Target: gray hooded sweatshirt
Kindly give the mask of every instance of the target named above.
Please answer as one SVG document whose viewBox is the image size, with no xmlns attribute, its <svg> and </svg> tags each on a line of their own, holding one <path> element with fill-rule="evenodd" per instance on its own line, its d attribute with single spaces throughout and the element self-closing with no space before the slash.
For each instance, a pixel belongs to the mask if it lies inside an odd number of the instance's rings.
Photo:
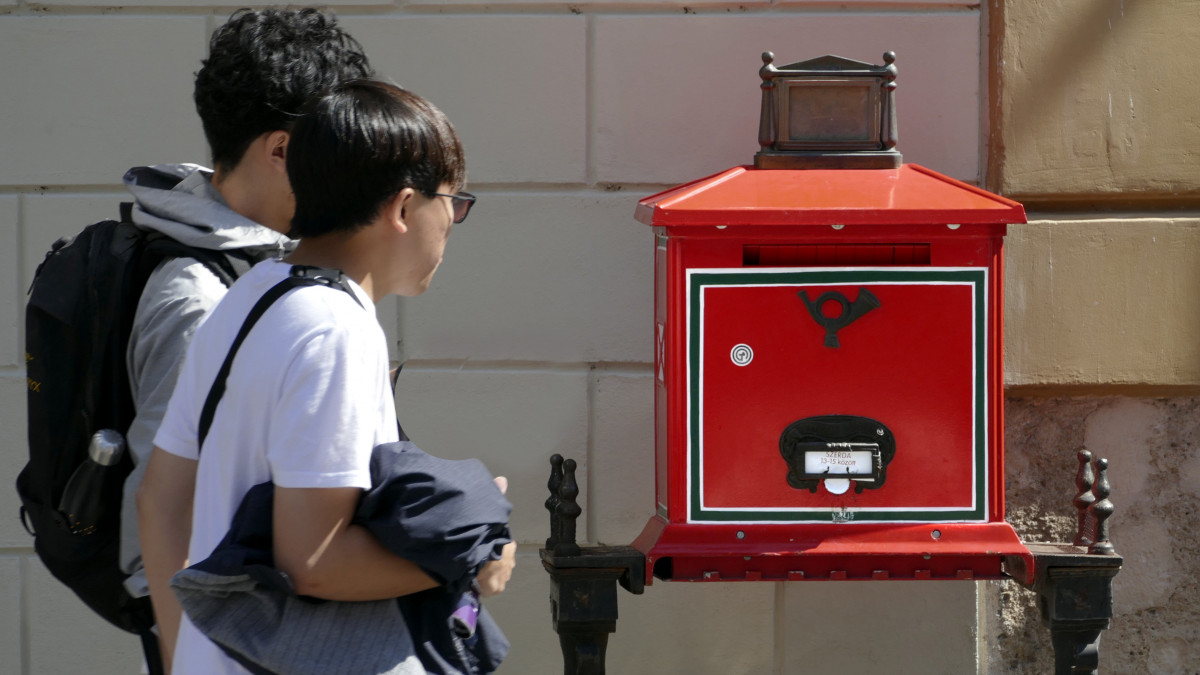
<svg viewBox="0 0 1200 675">
<path fill-rule="evenodd" d="M 148 595 L 138 535 L 135 494 L 143 476 L 156 433 L 167 408 L 188 345 L 198 325 L 228 290 L 206 266 L 190 258 L 164 260 L 152 273 L 139 300 L 127 349 L 127 362 L 136 416 L 126 434 L 135 469 L 126 481 L 121 518 L 120 565 L 130 576 L 125 585 L 133 596 Z M 130 168 L 123 181 L 135 200 L 132 219 L 137 226 L 162 233 L 190 246 L 216 250 L 243 249 L 259 255 L 282 255 L 294 246 L 294 241 L 233 211 L 211 183 L 211 170 L 187 163 Z"/>
</svg>

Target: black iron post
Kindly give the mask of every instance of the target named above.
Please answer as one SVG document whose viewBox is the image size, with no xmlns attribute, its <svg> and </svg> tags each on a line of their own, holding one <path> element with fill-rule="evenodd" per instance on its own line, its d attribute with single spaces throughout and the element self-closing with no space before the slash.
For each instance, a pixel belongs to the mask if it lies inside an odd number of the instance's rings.
<svg viewBox="0 0 1200 675">
<path fill-rule="evenodd" d="M 1006 558 L 1005 569 L 1012 577 L 1037 594 L 1042 621 L 1050 630 L 1055 656 L 1055 675 L 1096 675 L 1099 665 L 1099 643 L 1102 632 L 1110 627 L 1112 615 L 1112 580 L 1121 568 L 1123 559 L 1117 555 L 1108 535 L 1108 519 L 1115 509 L 1111 501 L 1106 459 L 1096 460 L 1094 472 L 1089 451 L 1081 451 L 1076 484 L 1079 491 L 1073 502 L 1079 512 L 1079 524 L 1077 536 L 1072 543 L 1027 543 L 1033 557 L 1034 568 L 1031 575 L 1024 559 L 1015 556 Z"/>
<path fill-rule="evenodd" d="M 630 546 L 609 546 L 581 547 L 576 542 L 576 521 L 583 511 L 577 502 L 579 490 L 575 477 L 576 462 L 556 454 L 551 457 L 551 474 L 548 484 L 551 494 L 545 503 L 551 517 L 551 536 L 540 551 L 543 565 L 551 577 L 551 613 L 554 629 L 558 634 L 564 660 L 564 675 L 604 675 L 608 635 L 616 631 L 617 611 L 617 582 L 631 593 L 640 594 L 645 590 L 645 555 Z"/>
</svg>

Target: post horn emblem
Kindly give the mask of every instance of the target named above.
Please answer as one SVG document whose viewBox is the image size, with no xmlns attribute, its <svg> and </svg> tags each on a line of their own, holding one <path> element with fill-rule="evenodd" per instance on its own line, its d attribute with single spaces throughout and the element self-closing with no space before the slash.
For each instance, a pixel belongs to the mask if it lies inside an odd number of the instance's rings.
<svg viewBox="0 0 1200 675">
<path fill-rule="evenodd" d="M 805 289 L 798 293 L 814 320 L 826 330 L 824 346 L 835 348 L 841 347 L 836 333 L 882 304 L 866 287 L 860 287 L 857 298 L 852 303 L 842 292 L 830 291 L 822 294 L 814 301 L 810 300 Z M 841 311 L 836 317 L 828 317 L 822 311 L 822 307 L 828 302 L 835 302 L 841 305 Z"/>
</svg>

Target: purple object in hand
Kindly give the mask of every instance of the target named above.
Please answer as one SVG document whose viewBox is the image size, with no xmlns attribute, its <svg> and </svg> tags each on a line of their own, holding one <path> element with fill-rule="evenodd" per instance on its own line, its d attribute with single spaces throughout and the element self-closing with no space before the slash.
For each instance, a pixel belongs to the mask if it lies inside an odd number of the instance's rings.
<svg viewBox="0 0 1200 675">
<path fill-rule="evenodd" d="M 463 594 L 455 610 L 451 616 L 451 624 L 455 634 L 464 639 L 472 637 L 475 633 L 479 608 L 479 601 L 478 592 L 473 589 Z"/>
</svg>

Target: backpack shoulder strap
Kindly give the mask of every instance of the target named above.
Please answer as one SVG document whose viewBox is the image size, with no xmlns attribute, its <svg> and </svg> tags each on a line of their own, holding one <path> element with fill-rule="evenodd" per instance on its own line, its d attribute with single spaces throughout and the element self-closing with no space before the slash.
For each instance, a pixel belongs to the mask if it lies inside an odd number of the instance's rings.
<svg viewBox="0 0 1200 675">
<path fill-rule="evenodd" d="M 252 308 L 235 338 L 206 398 L 199 422 L 199 442 L 198 446 L 201 450 L 210 428 L 218 405 L 226 389 L 226 381 L 238 350 L 253 327 L 271 305 L 288 292 L 301 286 L 320 285 L 338 289 L 350 295 L 361 308 L 362 303 L 345 283 L 343 275 L 340 271 L 304 266 L 294 266 L 289 276 L 268 290 Z"/>
<path fill-rule="evenodd" d="M 263 256 L 256 256 L 239 249 L 219 250 L 200 248 L 186 244 L 164 234 L 152 231 L 147 234 L 146 252 L 152 254 L 148 259 L 155 265 L 162 260 L 170 258 L 191 258 L 202 264 L 219 279 L 224 286 L 229 287 L 255 264 L 261 260 Z M 132 224 L 133 202 L 121 202 L 120 207 L 120 222 Z M 152 269 L 147 269 L 143 273 L 148 276 Z"/>
<path fill-rule="evenodd" d="M 197 261 L 217 277 L 226 288 L 230 287 L 237 279 L 251 268 L 257 261 L 247 254 L 237 251 L 210 250 L 187 245 L 161 233 L 151 233 L 145 249 L 151 256 L 147 259 L 154 265 L 165 259 L 187 258 Z"/>
</svg>

